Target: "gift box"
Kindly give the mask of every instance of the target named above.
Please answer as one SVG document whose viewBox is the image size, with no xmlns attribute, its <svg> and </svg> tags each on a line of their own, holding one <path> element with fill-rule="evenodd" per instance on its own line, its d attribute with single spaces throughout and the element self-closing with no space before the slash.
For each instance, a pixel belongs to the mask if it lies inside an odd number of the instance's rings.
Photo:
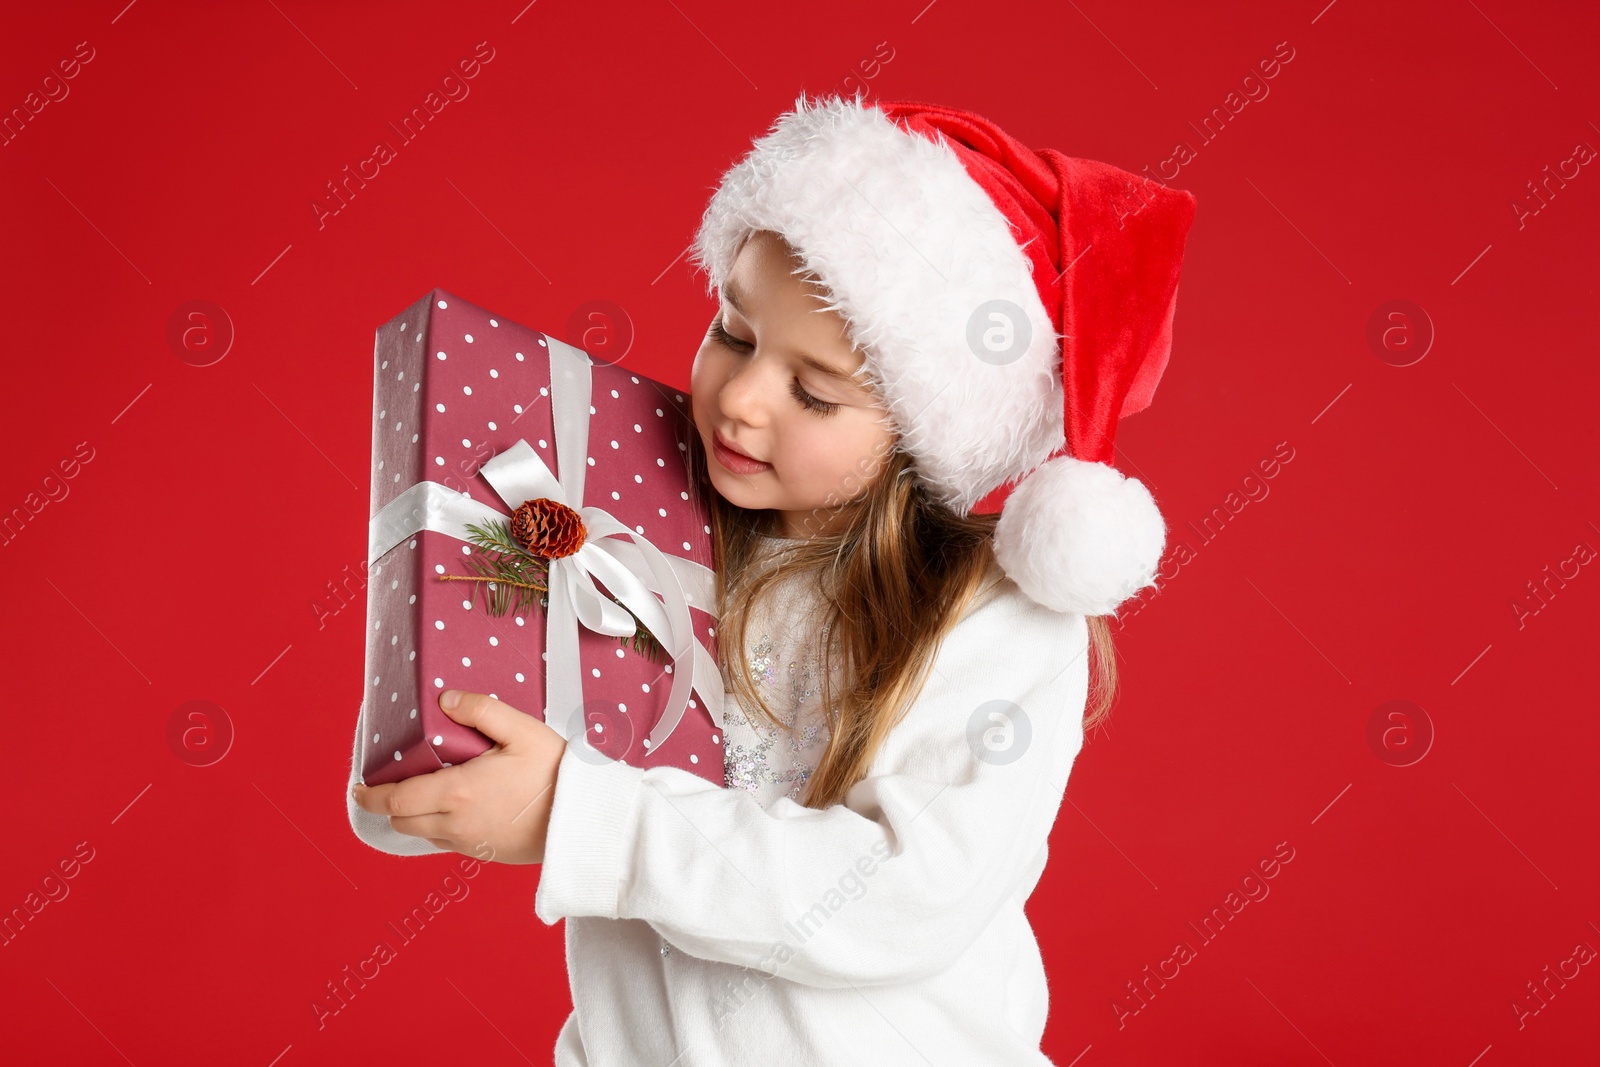
<svg viewBox="0 0 1600 1067">
<path fill-rule="evenodd" d="M 723 687 L 717 667 L 712 559 L 707 508 L 690 467 L 688 398 L 672 388 L 436 289 L 379 329 L 375 346 L 368 596 L 360 774 L 368 786 L 397 781 L 465 761 L 493 746 L 489 737 L 446 716 L 436 702 L 445 688 L 484 692 L 540 718 L 596 761 L 614 759 L 638 766 L 674 765 L 724 785 L 721 726 Z"/>
</svg>

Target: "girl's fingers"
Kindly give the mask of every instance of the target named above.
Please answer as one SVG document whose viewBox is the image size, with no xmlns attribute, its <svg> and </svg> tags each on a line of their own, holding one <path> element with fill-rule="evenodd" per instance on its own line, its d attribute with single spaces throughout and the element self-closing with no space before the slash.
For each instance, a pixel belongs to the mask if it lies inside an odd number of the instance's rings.
<svg viewBox="0 0 1600 1067">
<path fill-rule="evenodd" d="M 390 816 L 391 827 L 398 832 L 412 836 L 427 838 L 431 841 L 435 839 L 448 840 L 446 836 L 449 830 L 445 824 L 449 816 L 441 813 L 434 813 L 410 816 Z"/>
<path fill-rule="evenodd" d="M 440 695 L 439 705 L 454 721 L 473 727 L 500 745 L 509 745 L 527 733 L 531 717 L 521 711 L 487 694 L 445 689 Z"/>
<path fill-rule="evenodd" d="M 399 782 L 375 786 L 366 786 L 358 783 L 353 794 L 358 806 L 367 811 L 397 818 L 446 812 L 445 793 L 450 779 L 445 774 L 454 768 L 444 768 Z"/>
</svg>

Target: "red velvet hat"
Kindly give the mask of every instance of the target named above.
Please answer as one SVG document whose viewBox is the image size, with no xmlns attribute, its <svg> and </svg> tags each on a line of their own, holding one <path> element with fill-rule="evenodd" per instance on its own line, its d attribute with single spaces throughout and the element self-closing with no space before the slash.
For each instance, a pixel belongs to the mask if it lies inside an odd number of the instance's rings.
<svg viewBox="0 0 1600 1067">
<path fill-rule="evenodd" d="M 719 184 L 696 235 L 693 258 L 708 273 L 708 292 L 721 284 L 748 233 L 764 229 L 783 235 L 815 277 L 864 355 L 863 377 L 881 398 L 925 489 L 958 514 L 1002 512 L 995 533 L 996 559 L 1027 596 L 1054 609 L 1101 616 L 1151 584 L 1165 543 L 1165 524 L 1145 485 L 1111 467 L 1117 421 L 1148 406 L 1168 360 L 1181 260 L 1196 203 L 1193 195 L 1096 161 L 1026 147 L 981 115 L 933 104 L 802 97 Z"/>
</svg>

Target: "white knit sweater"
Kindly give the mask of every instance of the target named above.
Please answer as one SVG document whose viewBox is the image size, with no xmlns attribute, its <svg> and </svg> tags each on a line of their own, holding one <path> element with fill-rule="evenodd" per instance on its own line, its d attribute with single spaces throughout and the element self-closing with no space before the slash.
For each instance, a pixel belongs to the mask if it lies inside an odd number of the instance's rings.
<svg viewBox="0 0 1600 1067">
<path fill-rule="evenodd" d="M 1087 625 L 1082 615 L 1056 613 L 1027 599 L 1009 579 L 1003 579 L 950 631 L 919 697 L 842 804 L 816 811 L 793 800 L 826 744 L 816 693 L 815 634 L 802 624 L 817 603 L 794 581 L 756 610 L 745 653 L 769 706 L 798 729 L 795 737 L 740 709 L 728 691 L 725 717 L 726 789 L 675 767 L 641 769 L 569 748 L 560 764 L 534 913 L 547 925 L 563 919 L 573 1004 L 555 1047 L 556 1067 L 908 1064 L 1048 1066 L 1040 1047 L 1049 996 L 1038 945 L 1023 909 L 1045 866 L 1048 840 L 1080 744 L 1087 691 Z M 372 847 L 403 856 L 440 851 L 348 802 L 352 827 Z"/>
</svg>

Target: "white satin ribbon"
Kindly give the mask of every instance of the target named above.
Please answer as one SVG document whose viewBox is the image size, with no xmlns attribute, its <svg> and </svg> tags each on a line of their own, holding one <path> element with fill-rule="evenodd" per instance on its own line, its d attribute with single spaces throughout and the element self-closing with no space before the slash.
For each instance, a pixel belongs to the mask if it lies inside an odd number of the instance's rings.
<svg viewBox="0 0 1600 1067">
<path fill-rule="evenodd" d="M 591 358 L 584 352 L 544 334 L 550 357 L 551 398 L 559 479 L 525 440 L 520 440 L 482 465 L 480 472 L 512 512 L 527 499 L 553 499 L 579 512 L 587 531 L 584 543 L 574 554 L 548 560 L 546 722 L 552 709 L 567 716 L 567 725 L 549 723 L 571 742 L 579 733 L 586 736 L 578 626 L 621 638 L 638 631 L 624 604 L 656 638 L 672 659 L 672 685 L 665 707 L 650 736 L 649 749 L 656 752 L 682 720 L 692 690 L 698 692 L 718 730 L 723 728 L 723 683 L 715 660 L 693 634 L 690 605 L 712 612 L 715 576 L 707 567 L 664 552 L 602 508 L 583 505 L 592 381 Z M 410 487 L 384 506 L 369 523 L 369 562 L 375 563 L 398 543 L 425 529 L 468 541 L 467 525 L 507 519 L 511 516 L 438 482 L 424 480 Z M 595 588 L 595 578 L 606 584 L 616 602 Z"/>
</svg>

